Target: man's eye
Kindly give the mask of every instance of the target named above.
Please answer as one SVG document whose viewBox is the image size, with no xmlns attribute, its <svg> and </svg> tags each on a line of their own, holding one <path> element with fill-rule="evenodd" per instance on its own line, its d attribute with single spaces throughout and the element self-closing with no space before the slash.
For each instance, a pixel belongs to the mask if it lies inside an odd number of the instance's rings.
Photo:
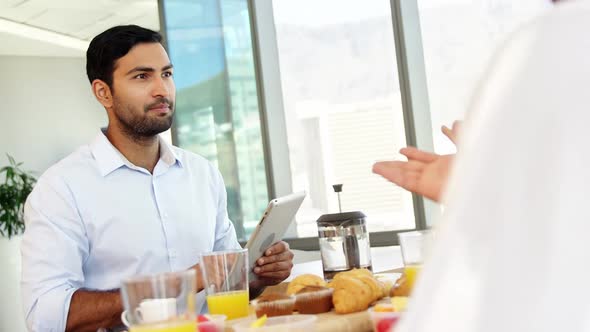
<svg viewBox="0 0 590 332">
<path fill-rule="evenodd" d="M 164 72 L 163 75 L 163 77 L 172 77 L 173 75 L 173 73 L 171 72 Z"/>
<path fill-rule="evenodd" d="M 143 79 L 147 78 L 147 74 L 143 73 L 137 75 L 133 78 L 139 79 Z"/>
</svg>

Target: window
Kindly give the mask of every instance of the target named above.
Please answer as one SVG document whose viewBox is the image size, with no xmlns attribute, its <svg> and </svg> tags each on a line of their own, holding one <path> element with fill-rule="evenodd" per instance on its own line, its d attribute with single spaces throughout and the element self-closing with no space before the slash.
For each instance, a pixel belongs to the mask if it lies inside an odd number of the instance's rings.
<svg viewBox="0 0 590 332">
<path fill-rule="evenodd" d="M 367 216 L 368 230 L 372 233 L 416 228 L 412 195 L 370 172 L 374 161 L 395 158 L 398 150 L 407 145 L 399 84 L 390 0 L 276 0 L 271 2 L 252 0 L 203 0 L 199 1 L 161 0 L 168 50 L 176 69 L 177 101 L 173 140 L 178 146 L 200 154 L 212 161 L 220 170 L 226 182 L 229 215 L 235 225 L 240 240 L 246 240 L 266 207 L 270 192 L 307 191 L 308 195 L 287 238 L 317 237 L 316 221 L 321 214 L 338 212 L 338 199 L 331 186 L 340 183 L 345 186 L 341 195 L 342 211 L 363 211 Z M 252 31 L 257 31 L 254 40 L 260 45 L 261 34 L 272 32 L 272 45 L 279 54 L 275 64 L 264 63 L 261 49 L 253 50 Z M 263 16 L 249 12 L 248 3 L 266 7 Z M 274 84 L 265 83 L 269 70 L 277 73 Z M 276 132 L 286 124 L 286 136 L 276 141 Z M 259 31 L 257 25 L 270 17 L 272 24 Z M 267 105 L 262 118 L 259 99 Z M 264 94 L 259 91 L 257 83 L 265 88 Z M 258 22 L 249 22 L 250 13 Z"/>
<path fill-rule="evenodd" d="M 273 6 L 278 48 L 293 191 L 306 190 L 309 194 L 296 218 L 297 228 L 291 236 L 302 237 L 317 236 L 316 220 L 321 214 L 338 212 L 337 197 L 331 186 L 338 183 L 343 183 L 342 208 L 345 212 L 359 210 L 367 214 L 367 225 L 370 232 L 376 232 L 415 228 L 412 195 L 371 173 L 372 162 L 397 157 L 397 151 L 406 145 L 403 116 L 396 64 L 393 29 L 389 0 L 274 0 Z"/>
<path fill-rule="evenodd" d="M 440 133 L 440 126 L 444 124 L 449 125 L 456 119 L 463 119 L 473 92 L 495 50 L 508 35 L 521 24 L 551 8 L 551 0 L 529 0 L 523 1 L 501 0 L 455 0 L 451 1 L 419 0 L 418 2 L 428 88 L 432 121 L 435 150 L 439 153 L 452 153 L 455 147 Z"/>
<path fill-rule="evenodd" d="M 177 89 L 176 112 L 173 134 L 175 144 L 205 157 L 218 167 L 224 178 L 228 195 L 228 213 L 235 226 L 239 240 L 246 240 L 255 227 L 269 200 L 257 91 L 247 0 L 205 0 L 199 1 L 163 0 L 164 24 L 168 50 L 175 67 L 175 81 Z"/>
</svg>

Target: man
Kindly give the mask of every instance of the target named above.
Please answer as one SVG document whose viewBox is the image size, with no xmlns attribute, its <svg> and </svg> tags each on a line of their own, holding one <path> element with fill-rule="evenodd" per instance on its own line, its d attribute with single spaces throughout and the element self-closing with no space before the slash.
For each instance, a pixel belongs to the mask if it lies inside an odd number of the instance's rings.
<svg viewBox="0 0 590 332">
<path fill-rule="evenodd" d="M 118 288 L 122 280 L 130 276 L 188 269 L 199 269 L 199 253 L 239 248 L 234 228 L 227 215 L 225 187 L 220 173 L 202 157 L 169 145 L 159 138 L 158 134 L 170 128 L 174 112 L 175 90 L 172 65 L 157 32 L 131 25 L 111 28 L 92 39 L 87 52 L 87 72 L 95 97 L 106 109 L 109 121 L 106 130 L 100 132 L 92 143 L 79 149 L 53 166 L 42 175 L 26 203 L 25 214 L 26 229 L 22 244 L 22 287 L 24 308 L 29 329 L 35 331 L 94 331 L 98 328 L 118 325 L 122 306 Z M 261 278 L 250 285 L 254 294 L 265 286 L 279 283 L 290 275 L 293 255 L 285 242 L 279 242 L 268 249 L 265 257 L 258 260 L 254 272 Z M 196 289 L 203 290 L 203 283 L 198 272 Z"/>
</svg>

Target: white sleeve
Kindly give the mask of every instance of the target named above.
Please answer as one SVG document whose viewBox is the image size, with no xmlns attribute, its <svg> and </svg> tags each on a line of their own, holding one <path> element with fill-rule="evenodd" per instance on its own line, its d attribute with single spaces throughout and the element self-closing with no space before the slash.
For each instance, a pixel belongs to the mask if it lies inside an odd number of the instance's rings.
<svg viewBox="0 0 590 332">
<path fill-rule="evenodd" d="M 29 331 L 51 331 L 60 332 L 65 330 L 72 294 L 83 285 L 84 277 L 82 266 L 89 252 L 89 246 L 85 231 L 74 200 L 66 184 L 62 181 L 46 180 L 42 177 L 28 198 L 25 207 L 24 216 L 26 227 L 21 245 L 22 263 L 22 276 L 21 283 L 23 306 L 27 324 Z"/>
</svg>

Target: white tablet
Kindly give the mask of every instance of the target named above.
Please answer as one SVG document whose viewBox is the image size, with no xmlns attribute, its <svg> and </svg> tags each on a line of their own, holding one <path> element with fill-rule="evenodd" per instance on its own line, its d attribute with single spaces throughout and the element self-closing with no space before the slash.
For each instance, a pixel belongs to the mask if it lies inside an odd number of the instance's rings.
<svg viewBox="0 0 590 332">
<path fill-rule="evenodd" d="M 253 273 L 253 269 L 256 265 L 256 261 L 261 257 L 264 256 L 264 252 L 271 246 L 282 239 L 289 226 L 293 220 L 306 195 L 305 191 L 274 199 L 269 202 L 268 206 L 262 218 L 246 244 L 246 248 L 248 248 L 249 272 L 249 281 L 258 279 L 257 275 Z"/>
</svg>

